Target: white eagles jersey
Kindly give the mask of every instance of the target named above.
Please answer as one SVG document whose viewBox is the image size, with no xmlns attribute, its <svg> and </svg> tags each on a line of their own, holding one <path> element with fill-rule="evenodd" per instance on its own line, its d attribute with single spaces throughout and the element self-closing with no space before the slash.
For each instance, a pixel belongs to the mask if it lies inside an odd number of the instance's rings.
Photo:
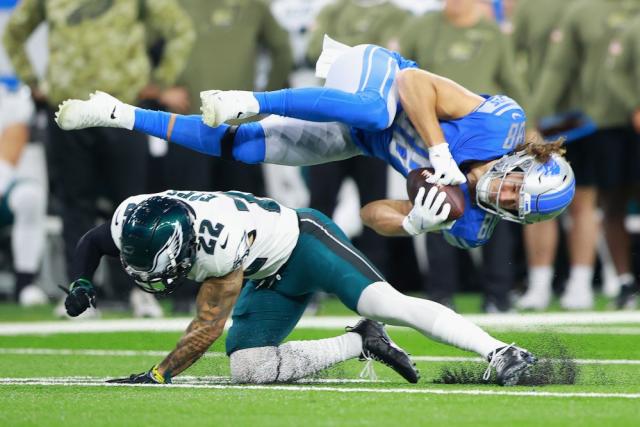
<svg viewBox="0 0 640 427">
<path fill-rule="evenodd" d="M 111 235 L 117 247 L 121 249 L 122 228 L 128 214 L 141 202 L 151 197 L 162 196 L 174 198 L 189 205 L 195 215 L 194 227 L 197 234 L 197 249 L 196 260 L 187 278 L 200 282 L 210 277 L 221 277 L 241 267 L 246 278 L 261 279 L 273 275 L 288 259 L 297 242 L 299 234 L 298 219 L 295 211 L 282 205 L 271 199 L 256 197 L 249 193 L 235 192 L 205 192 L 168 190 L 160 193 L 132 196 L 121 203 L 113 215 L 111 223 Z"/>
</svg>

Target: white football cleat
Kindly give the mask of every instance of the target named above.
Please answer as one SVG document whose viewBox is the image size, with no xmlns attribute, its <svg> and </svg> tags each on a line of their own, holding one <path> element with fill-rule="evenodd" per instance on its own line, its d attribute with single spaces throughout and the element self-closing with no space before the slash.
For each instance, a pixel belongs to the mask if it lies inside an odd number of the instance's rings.
<svg viewBox="0 0 640 427">
<path fill-rule="evenodd" d="M 202 119 L 205 124 L 212 127 L 217 127 L 228 120 L 237 119 L 242 119 L 254 116 L 259 113 L 259 103 L 251 91 L 232 91 L 210 90 L 200 92 L 201 102 Z"/>
<path fill-rule="evenodd" d="M 162 308 L 154 296 L 137 288 L 133 288 L 130 293 L 129 298 L 134 317 L 139 318 L 162 318 L 164 315 Z"/>
<path fill-rule="evenodd" d="M 569 281 L 560 299 L 560 303 L 561 307 L 567 310 L 588 310 L 593 308 L 594 304 L 594 297 L 592 288 L 590 283 L 578 283 Z"/>
<path fill-rule="evenodd" d="M 59 127 L 64 130 L 75 130 L 96 127 L 110 127 L 132 129 L 135 119 L 135 108 L 104 92 L 96 91 L 90 95 L 88 100 L 69 99 L 62 102 L 59 106 L 58 110 L 55 114 L 55 120 Z"/>
</svg>

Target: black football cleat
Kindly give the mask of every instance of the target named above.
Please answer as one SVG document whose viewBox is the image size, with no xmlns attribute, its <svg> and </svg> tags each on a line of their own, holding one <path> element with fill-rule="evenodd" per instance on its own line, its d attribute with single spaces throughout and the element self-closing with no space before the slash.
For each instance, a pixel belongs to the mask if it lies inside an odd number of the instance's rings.
<svg viewBox="0 0 640 427">
<path fill-rule="evenodd" d="M 415 364 L 411 360 L 406 352 L 395 344 L 385 332 L 384 325 L 378 322 L 367 319 L 363 319 L 357 323 L 355 327 L 346 327 L 345 331 L 357 333 L 362 336 L 363 344 L 363 348 L 361 360 L 372 359 L 382 363 L 390 367 L 410 383 L 417 383 L 420 376 Z"/>
<path fill-rule="evenodd" d="M 496 368 L 496 377 L 498 384 L 505 386 L 512 386 L 517 384 L 520 378 L 527 370 L 531 366 L 537 362 L 537 358 L 526 350 L 515 346 L 513 344 L 499 348 L 490 353 L 488 357 L 489 365 L 482 378 L 486 381 L 490 378 L 492 368 Z"/>
<path fill-rule="evenodd" d="M 615 302 L 616 308 L 620 310 L 625 309 L 634 309 L 636 305 L 636 300 L 637 296 L 640 291 L 640 287 L 637 282 L 630 283 L 621 285 L 620 291 L 617 297 Z"/>
</svg>

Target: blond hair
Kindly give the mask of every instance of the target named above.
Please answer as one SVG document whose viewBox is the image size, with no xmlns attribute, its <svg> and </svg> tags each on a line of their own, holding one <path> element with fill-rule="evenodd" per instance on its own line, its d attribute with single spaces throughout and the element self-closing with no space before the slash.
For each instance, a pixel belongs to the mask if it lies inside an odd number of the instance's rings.
<svg viewBox="0 0 640 427">
<path fill-rule="evenodd" d="M 561 156 L 565 154 L 566 150 L 563 146 L 565 142 L 565 138 L 561 137 L 553 141 L 546 141 L 536 135 L 517 147 L 515 152 L 525 151 L 530 155 L 534 156 L 535 160 L 541 163 L 545 163 L 550 159 L 552 155 L 556 154 Z"/>
</svg>

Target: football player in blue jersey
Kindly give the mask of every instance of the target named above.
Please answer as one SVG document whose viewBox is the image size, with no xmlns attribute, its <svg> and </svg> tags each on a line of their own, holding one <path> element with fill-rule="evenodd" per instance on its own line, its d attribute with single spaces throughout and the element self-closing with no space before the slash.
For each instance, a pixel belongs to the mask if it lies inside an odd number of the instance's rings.
<svg viewBox="0 0 640 427">
<path fill-rule="evenodd" d="M 499 218 L 528 224 L 557 216 L 572 201 L 575 185 L 572 171 L 556 144 L 550 149 L 534 144 L 524 150 L 526 114 L 515 101 L 503 95 L 481 96 L 448 79 L 417 68 L 417 64 L 379 46 L 362 45 L 351 48 L 327 38 L 316 67 L 317 75 L 327 79 L 324 87 L 301 88 L 270 92 L 208 91 L 201 93 L 203 116 L 186 116 L 134 108 L 103 92 L 96 92 L 87 100 L 68 100 L 61 105 L 57 115 L 57 124 L 67 130 L 98 126 L 126 128 L 147 133 L 207 154 L 249 163 L 269 163 L 300 166 L 324 163 L 360 155 L 380 157 L 405 176 L 414 168 L 430 166 L 435 170 L 431 180 L 440 184 L 461 184 L 468 202 L 464 216 L 454 224 L 445 220 L 449 207 L 435 190 L 419 203 L 398 206 L 380 202 L 362 211 L 368 225 L 385 234 L 415 234 L 444 229 L 450 243 L 463 247 L 479 246 L 488 240 Z M 226 120 L 250 117 L 257 114 L 272 114 L 262 121 L 235 126 L 224 124 Z M 397 229 L 397 213 L 402 214 L 401 229 Z"/>
</svg>

